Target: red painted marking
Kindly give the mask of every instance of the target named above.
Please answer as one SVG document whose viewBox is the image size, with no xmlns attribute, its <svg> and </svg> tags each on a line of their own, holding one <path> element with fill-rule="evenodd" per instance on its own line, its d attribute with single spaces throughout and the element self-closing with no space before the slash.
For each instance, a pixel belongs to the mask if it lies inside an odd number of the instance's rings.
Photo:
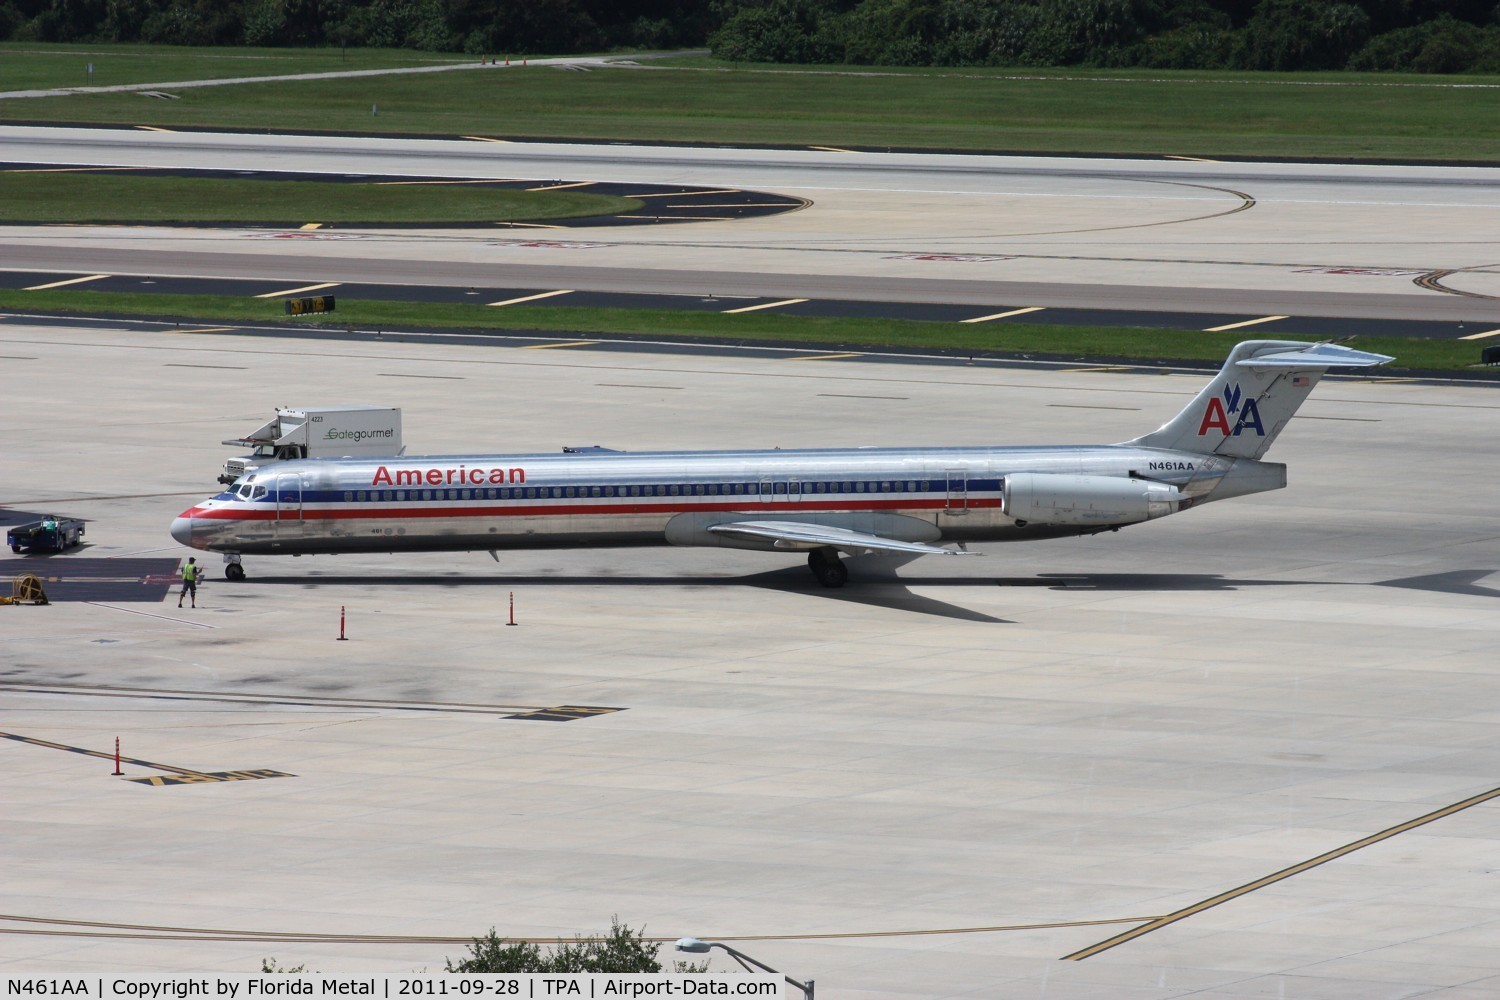
<svg viewBox="0 0 1500 1000">
<path fill-rule="evenodd" d="M 1228 436 L 1231 432 L 1226 411 L 1222 400 L 1217 397 L 1212 397 L 1209 401 L 1204 413 L 1197 436 L 1205 436 L 1210 429 L 1219 429 L 1223 435 Z"/>
</svg>

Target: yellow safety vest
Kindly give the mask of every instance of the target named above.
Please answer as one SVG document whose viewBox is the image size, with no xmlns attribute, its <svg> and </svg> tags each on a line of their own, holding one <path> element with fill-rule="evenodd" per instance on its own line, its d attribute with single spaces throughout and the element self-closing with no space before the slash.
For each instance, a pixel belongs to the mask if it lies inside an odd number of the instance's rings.
<svg viewBox="0 0 1500 1000">
<path fill-rule="evenodd" d="M 184 566 L 182 573 L 184 581 L 196 583 L 198 579 L 200 567 L 196 563 L 191 563 Z"/>
</svg>

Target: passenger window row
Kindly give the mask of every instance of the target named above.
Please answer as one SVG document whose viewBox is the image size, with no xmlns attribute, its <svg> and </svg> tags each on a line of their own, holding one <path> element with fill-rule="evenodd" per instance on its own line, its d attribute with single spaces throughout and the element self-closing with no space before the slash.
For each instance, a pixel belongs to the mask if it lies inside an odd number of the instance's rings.
<svg viewBox="0 0 1500 1000">
<path fill-rule="evenodd" d="M 812 495 L 886 493 L 926 493 L 932 490 L 932 481 L 839 481 L 835 482 L 765 481 L 757 483 L 592 486 L 588 487 L 524 487 L 479 489 L 343 491 L 343 502 L 389 502 L 461 500 L 581 499 L 680 496 Z M 265 495 L 265 487 L 256 487 L 255 500 Z"/>
</svg>

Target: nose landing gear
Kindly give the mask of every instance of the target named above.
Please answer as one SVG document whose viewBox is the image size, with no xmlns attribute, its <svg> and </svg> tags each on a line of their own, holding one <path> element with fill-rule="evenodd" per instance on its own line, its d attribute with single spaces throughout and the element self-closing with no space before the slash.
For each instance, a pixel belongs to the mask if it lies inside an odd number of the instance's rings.
<svg viewBox="0 0 1500 1000">
<path fill-rule="evenodd" d="M 241 556 L 236 553 L 229 553 L 224 555 L 224 574 L 227 579 L 233 581 L 244 580 L 245 572 L 241 563 Z"/>
<path fill-rule="evenodd" d="M 811 571 L 822 586 L 829 588 L 840 588 L 848 581 L 848 569 L 841 561 L 837 550 L 829 547 L 810 550 L 808 560 Z"/>
</svg>

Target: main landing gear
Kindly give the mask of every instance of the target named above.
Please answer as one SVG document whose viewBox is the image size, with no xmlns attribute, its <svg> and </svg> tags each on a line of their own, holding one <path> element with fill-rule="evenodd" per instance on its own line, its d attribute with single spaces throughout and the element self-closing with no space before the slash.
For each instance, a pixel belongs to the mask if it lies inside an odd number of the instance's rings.
<svg viewBox="0 0 1500 1000">
<path fill-rule="evenodd" d="M 837 550 L 830 547 L 822 547 L 809 552 L 809 567 L 820 584 L 828 588 L 840 588 L 848 581 L 848 569 L 841 561 Z"/>
<path fill-rule="evenodd" d="M 235 553 L 229 553 L 224 556 L 225 565 L 224 572 L 225 578 L 234 582 L 245 579 L 245 572 L 241 563 L 241 557 Z"/>
</svg>

